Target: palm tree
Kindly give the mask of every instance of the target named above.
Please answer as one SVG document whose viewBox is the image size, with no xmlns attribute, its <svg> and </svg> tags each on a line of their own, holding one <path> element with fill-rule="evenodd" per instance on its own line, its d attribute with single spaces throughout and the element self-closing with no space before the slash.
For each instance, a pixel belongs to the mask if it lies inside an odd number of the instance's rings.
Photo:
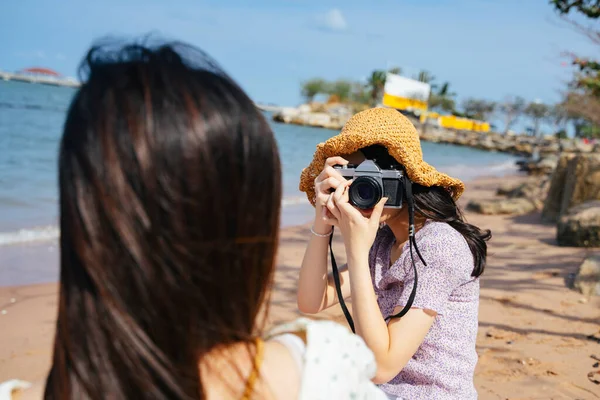
<svg viewBox="0 0 600 400">
<path fill-rule="evenodd" d="M 437 94 L 440 96 L 445 97 L 453 97 L 457 94 L 455 93 L 450 91 L 449 86 L 450 88 L 450 83 L 448 82 L 444 82 L 440 87 Z"/>
<path fill-rule="evenodd" d="M 367 81 L 367 86 L 369 87 L 371 94 L 371 101 L 372 105 L 375 105 L 380 97 L 383 90 L 385 86 L 386 80 L 387 75 L 385 71 L 381 70 L 374 70 L 368 78 Z"/>
<path fill-rule="evenodd" d="M 431 92 L 428 103 L 429 107 L 434 110 L 439 110 L 449 112 L 455 111 L 455 102 L 453 98 L 456 94 L 450 91 L 450 82 L 444 82 L 440 87 L 437 92 Z"/>
<path fill-rule="evenodd" d="M 428 106 L 433 110 L 445 111 L 452 113 L 455 109 L 455 102 L 453 98 L 446 96 L 442 96 L 437 93 L 431 93 L 428 102 Z"/>
<path fill-rule="evenodd" d="M 434 81 L 435 79 L 435 77 L 429 72 L 425 70 L 421 70 L 418 74 L 416 78 L 416 80 L 417 80 L 424 83 L 430 83 Z"/>
</svg>

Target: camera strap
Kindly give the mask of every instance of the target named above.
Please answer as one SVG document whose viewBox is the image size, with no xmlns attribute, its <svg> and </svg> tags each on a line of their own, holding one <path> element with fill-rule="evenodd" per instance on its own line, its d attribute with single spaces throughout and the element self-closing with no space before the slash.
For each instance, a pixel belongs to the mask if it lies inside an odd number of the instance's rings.
<svg viewBox="0 0 600 400">
<path fill-rule="evenodd" d="M 419 258 L 424 265 L 427 266 L 417 246 L 415 238 L 414 215 L 415 210 L 412 189 L 412 183 L 406 174 L 404 176 L 404 185 L 407 199 L 409 224 L 409 242 L 410 256 L 414 274 L 414 281 L 412 289 L 406 304 L 399 313 L 386 317 L 385 321 L 395 318 L 399 318 L 405 315 L 411 308 L 415 298 L 418 280 L 416 264 L 414 260 L 413 249 L 413 245 Z M 353 333 L 356 333 L 353 319 L 345 303 L 341 289 L 341 285 L 340 281 L 339 272 L 333 251 L 332 243 L 333 239 L 333 226 L 329 241 L 330 255 L 331 259 L 333 276 L 335 287 L 339 302 L 345 317 Z"/>
</svg>

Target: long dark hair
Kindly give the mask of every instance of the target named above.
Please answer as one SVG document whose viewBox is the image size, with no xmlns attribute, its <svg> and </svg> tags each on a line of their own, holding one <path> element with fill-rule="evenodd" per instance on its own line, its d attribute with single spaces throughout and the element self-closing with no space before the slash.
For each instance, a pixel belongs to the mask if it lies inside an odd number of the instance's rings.
<svg viewBox="0 0 600 400">
<path fill-rule="evenodd" d="M 478 278 L 484 271 L 486 263 L 487 251 L 487 242 L 491 237 L 491 230 L 483 230 L 474 225 L 467 223 L 461 210 L 452 197 L 452 194 L 444 188 L 437 186 L 427 187 L 413 183 L 412 188 L 415 204 L 415 208 L 416 214 L 431 220 L 441 222 L 447 223 L 457 231 L 463 235 L 471 251 L 474 261 L 474 268 L 471 275 Z M 390 156 L 386 148 L 378 145 L 374 145 L 362 149 L 361 151 L 367 159 L 376 160 L 378 165 L 383 168 L 387 168 L 393 165 L 400 165 L 394 158 Z"/>
<path fill-rule="evenodd" d="M 76 94 L 69 110 L 60 147 L 59 170 L 61 247 L 60 298 L 52 368 L 46 383 L 45 399 L 205 398 L 198 362 L 209 352 L 231 343 L 246 343 L 251 355 L 254 351 L 253 342 L 265 323 L 261 316 L 272 282 L 278 238 L 281 186 L 280 160 L 274 137 L 266 120 L 247 95 L 207 55 L 187 45 L 176 43 L 154 45 L 100 45 L 92 48 L 80 66 L 85 82 Z"/>
</svg>

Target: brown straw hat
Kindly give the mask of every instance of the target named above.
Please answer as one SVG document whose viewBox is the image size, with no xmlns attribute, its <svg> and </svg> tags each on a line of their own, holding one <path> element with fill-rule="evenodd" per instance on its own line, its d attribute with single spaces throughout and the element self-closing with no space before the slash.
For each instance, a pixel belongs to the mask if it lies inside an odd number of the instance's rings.
<svg viewBox="0 0 600 400">
<path fill-rule="evenodd" d="M 407 173 L 412 182 L 428 187 L 433 186 L 440 186 L 447 189 L 456 201 L 464 191 L 464 182 L 437 171 L 434 167 L 426 163 L 423 159 L 419 136 L 414 126 L 406 117 L 396 110 L 391 108 L 373 108 L 358 113 L 348 120 L 339 134 L 318 145 L 312 161 L 309 166 L 302 171 L 299 189 L 306 193 L 311 204 L 315 205 L 315 198 L 314 181 L 324 167 L 326 159 L 330 157 L 348 155 L 368 146 L 375 145 L 381 145 L 388 149 L 389 154 L 405 167 Z"/>
</svg>

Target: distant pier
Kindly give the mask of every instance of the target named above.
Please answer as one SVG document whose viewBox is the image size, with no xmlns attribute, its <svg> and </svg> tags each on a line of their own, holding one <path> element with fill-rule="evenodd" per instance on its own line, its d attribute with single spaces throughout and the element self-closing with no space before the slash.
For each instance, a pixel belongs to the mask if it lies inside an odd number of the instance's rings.
<svg viewBox="0 0 600 400">
<path fill-rule="evenodd" d="M 0 71 L 0 80 L 9 81 L 17 81 L 29 83 L 33 83 L 56 86 L 75 87 L 79 87 L 81 83 L 72 78 L 64 78 L 56 74 L 47 74 L 37 73 L 38 69 L 30 69 L 28 70 L 23 70 L 22 72 L 12 73 L 4 71 Z"/>
</svg>

